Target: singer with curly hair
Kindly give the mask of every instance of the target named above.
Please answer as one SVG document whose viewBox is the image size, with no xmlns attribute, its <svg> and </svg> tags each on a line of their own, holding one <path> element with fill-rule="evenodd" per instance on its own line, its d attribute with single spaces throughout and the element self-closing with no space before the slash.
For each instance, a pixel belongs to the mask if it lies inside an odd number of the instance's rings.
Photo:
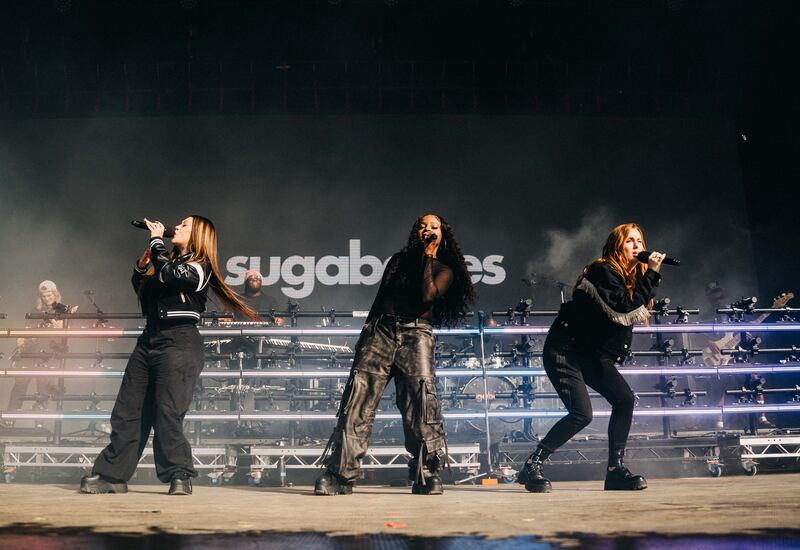
<svg viewBox="0 0 800 550">
<path fill-rule="evenodd" d="M 441 494 L 443 490 L 438 472 L 446 458 L 446 443 L 440 404 L 435 387 L 433 324 L 452 325 L 460 319 L 474 300 L 475 294 L 465 261 L 451 227 L 440 215 L 426 214 L 413 224 L 406 247 L 391 257 L 384 272 L 381 284 L 356 347 L 355 357 L 339 408 L 337 425 L 329 441 L 323 460 L 326 470 L 315 484 L 315 495 L 350 494 L 360 471 L 360 460 L 365 456 L 379 402 L 389 380 L 395 378 L 396 403 L 402 414 L 406 449 L 413 457 L 408 465 L 413 494 Z"/>
</svg>

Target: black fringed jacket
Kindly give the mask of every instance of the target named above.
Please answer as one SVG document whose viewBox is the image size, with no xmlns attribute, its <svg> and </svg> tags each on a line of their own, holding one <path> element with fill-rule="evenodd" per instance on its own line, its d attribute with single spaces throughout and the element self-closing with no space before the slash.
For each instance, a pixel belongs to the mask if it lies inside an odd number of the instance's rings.
<svg viewBox="0 0 800 550">
<path fill-rule="evenodd" d="M 574 289 L 572 300 L 562 305 L 558 316 L 551 328 L 550 332 L 555 338 L 567 335 L 573 338 L 577 347 L 585 351 L 609 358 L 618 363 L 623 361 L 629 352 L 632 339 L 632 328 L 635 323 L 642 322 L 648 318 L 648 303 L 654 296 L 661 279 L 660 273 L 648 269 L 634 287 L 632 296 L 628 294 L 623 277 L 606 262 L 597 262 L 590 265 L 585 275 Z"/>
</svg>

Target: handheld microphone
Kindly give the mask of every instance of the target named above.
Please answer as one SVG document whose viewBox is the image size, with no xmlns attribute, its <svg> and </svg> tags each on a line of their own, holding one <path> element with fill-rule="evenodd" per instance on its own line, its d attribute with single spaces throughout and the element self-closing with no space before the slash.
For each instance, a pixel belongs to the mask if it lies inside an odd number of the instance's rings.
<svg viewBox="0 0 800 550">
<path fill-rule="evenodd" d="M 149 230 L 147 226 L 144 221 L 138 220 L 133 220 L 129 223 L 135 227 L 142 229 Z M 171 238 L 174 236 L 175 232 L 173 228 L 165 227 L 164 237 Z"/>
<path fill-rule="evenodd" d="M 428 234 L 423 234 L 423 241 L 426 243 L 431 243 L 437 240 L 438 236 L 434 233 L 426 233 Z"/>
<path fill-rule="evenodd" d="M 677 259 L 669 257 L 665 257 L 662 262 L 663 265 L 681 266 L 681 262 Z M 636 256 L 638 260 L 642 263 L 647 263 L 651 254 L 651 251 L 643 251 Z"/>
</svg>

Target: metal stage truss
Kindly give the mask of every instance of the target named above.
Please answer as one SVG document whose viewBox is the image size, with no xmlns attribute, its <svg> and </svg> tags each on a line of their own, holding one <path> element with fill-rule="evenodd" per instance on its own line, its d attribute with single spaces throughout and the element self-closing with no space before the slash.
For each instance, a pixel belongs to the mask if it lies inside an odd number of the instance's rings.
<svg viewBox="0 0 800 550">
<path fill-rule="evenodd" d="M 218 445 L 219 434 L 228 427 L 265 431 L 249 438 L 263 443 L 250 445 L 235 456 L 250 456 L 250 478 L 257 483 L 263 473 L 277 469 L 284 478 L 287 471 L 317 468 L 322 445 L 333 427 L 338 400 L 352 360 L 351 346 L 361 329 L 337 326 L 298 327 L 294 317 L 292 326 L 203 326 L 200 330 L 208 344 L 207 367 L 203 372 L 194 407 L 186 416 L 194 447 L 196 468 L 209 472 L 213 482 L 224 481 L 237 461 L 228 445 Z M 706 462 L 715 476 L 729 461 L 744 465 L 748 473 L 765 460 L 797 461 L 800 449 L 797 437 L 758 436 L 758 428 L 733 443 L 724 433 L 693 438 L 675 437 L 670 425 L 683 417 L 712 418 L 750 418 L 800 412 L 800 388 L 773 389 L 773 399 L 764 400 L 762 386 L 742 387 L 740 378 L 800 373 L 800 354 L 796 347 L 766 349 L 744 344 L 722 352 L 731 362 L 710 367 L 697 360 L 700 351 L 677 346 L 669 338 L 680 335 L 729 333 L 800 334 L 800 322 L 758 323 L 688 323 L 688 316 L 698 311 L 678 308 L 675 323 L 657 315 L 655 324 L 634 327 L 634 335 L 647 336 L 656 343 L 621 359 L 620 372 L 630 380 L 642 379 L 657 391 L 638 391 L 635 419 L 657 418 L 664 424 L 657 438 L 631 440 L 630 460 Z M 437 350 L 437 377 L 448 431 L 456 440 L 450 442 L 451 464 L 468 471 L 495 472 L 495 465 L 507 466 L 529 451 L 536 439 L 530 437 L 497 444 L 514 430 L 505 427 L 523 424 L 526 436 L 532 424 L 556 420 L 566 413 L 548 384 L 540 362 L 541 339 L 549 327 L 524 325 L 484 326 L 480 314 L 477 326 L 435 330 L 438 341 L 451 344 L 449 349 Z M 0 369 L 0 379 L 45 378 L 58 381 L 58 392 L 25 396 L 25 402 L 36 401 L 36 407 L 0 413 L 0 419 L 6 426 L 32 420 L 39 426 L 50 422 L 55 427 L 45 441 L 22 445 L 10 432 L 0 430 L 0 441 L 5 441 L 4 466 L 8 471 L 24 468 L 86 467 L 100 449 L 92 446 L 104 435 L 94 424 L 108 422 L 113 389 L 91 394 L 67 393 L 64 386 L 84 379 L 114 385 L 124 373 L 118 365 L 128 354 L 99 351 L 106 341 L 138 338 L 141 328 L 90 328 L 40 329 L 0 328 L 0 338 L 41 338 L 96 342 L 95 351 L 10 354 Z M 397 445 L 398 436 L 389 429 L 379 434 L 364 463 L 366 469 L 405 468 L 405 450 Z M 552 458 L 565 463 L 593 463 L 604 459 L 605 440 L 569 444 Z M 714 377 L 730 380 L 728 401 L 720 403 L 700 402 L 706 393 L 691 387 L 687 377 Z M 236 338 L 259 343 L 258 351 L 224 353 L 221 343 Z M 387 398 L 375 418 L 390 427 L 401 418 Z M 64 435 L 64 423 L 90 425 L 86 430 Z M 147 449 L 140 465 L 152 469 L 152 453 Z M 599 405 L 593 415 L 601 419 L 610 415 L 610 410 Z M 331 312 L 294 316 L 330 320 Z M 94 439 L 86 446 L 75 445 L 85 431 Z M 357 316 L 352 312 L 335 312 L 342 320 Z M 525 311 L 526 316 L 553 314 Z M 226 434 L 227 441 L 236 441 L 236 434 Z M 270 354 L 261 348 L 269 340 Z M 55 410 L 47 410 L 47 403 L 55 403 Z M 116 317 L 103 314 L 103 322 Z M 228 410 L 217 408 L 223 401 Z"/>
<path fill-rule="evenodd" d="M 317 470 L 322 468 L 321 463 L 324 447 L 291 447 L 236 445 L 225 445 L 210 447 L 199 446 L 192 449 L 193 466 L 202 474 L 208 477 L 213 485 L 228 482 L 238 471 L 239 463 L 249 463 L 248 480 L 249 484 L 260 484 L 270 471 L 278 472 L 282 486 L 289 482 L 289 472 L 293 470 Z M 3 473 L 6 482 L 14 481 L 18 468 L 64 468 L 90 470 L 102 447 L 63 446 L 32 444 L 8 444 L 3 447 Z M 362 462 L 362 468 L 367 470 L 378 469 L 406 469 L 411 456 L 403 446 L 370 446 Z M 470 445 L 454 445 L 448 447 L 448 460 L 451 469 L 472 474 L 480 469 L 480 443 Z M 137 467 L 149 470 L 155 470 L 152 447 L 147 446 Z"/>
<path fill-rule="evenodd" d="M 696 463 L 708 468 L 709 472 L 714 476 L 721 474 L 721 440 L 715 435 L 710 436 L 676 437 L 665 439 L 630 439 L 626 448 L 626 461 L 633 464 L 638 462 L 659 463 L 676 463 L 685 464 Z M 571 441 L 560 448 L 548 460 L 548 464 L 559 465 L 590 464 L 605 464 L 608 456 L 608 443 L 603 438 L 584 441 Z M 496 446 L 499 465 L 511 467 L 522 463 L 531 451 L 531 444 L 509 443 L 500 443 Z"/>
<path fill-rule="evenodd" d="M 754 475 L 761 469 L 771 471 L 784 471 L 800 465 L 800 431 L 793 434 L 779 434 L 764 436 L 729 435 L 721 439 L 721 453 L 720 468 L 724 467 L 733 473 L 739 466 L 747 475 Z"/>
</svg>

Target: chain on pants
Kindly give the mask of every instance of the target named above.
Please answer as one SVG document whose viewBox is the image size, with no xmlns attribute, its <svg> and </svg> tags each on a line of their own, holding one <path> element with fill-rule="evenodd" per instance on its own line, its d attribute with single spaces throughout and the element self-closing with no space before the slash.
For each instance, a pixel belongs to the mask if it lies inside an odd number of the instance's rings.
<svg viewBox="0 0 800 550">
<path fill-rule="evenodd" d="M 393 316 L 383 315 L 365 326 L 356 347 L 356 355 L 339 409 L 337 425 L 329 443 L 331 454 L 325 458 L 324 463 L 328 470 L 349 482 L 356 480 L 360 472 L 360 461 L 366 453 L 380 399 L 389 380 L 394 378 L 396 390 L 396 403 L 402 415 L 406 449 L 413 457 L 409 465 L 410 478 L 418 474 L 428 478 L 440 469 L 445 456 L 445 438 L 440 403 L 436 395 L 433 354 L 434 338 L 431 326 L 427 322 L 411 320 L 404 322 Z"/>
</svg>

